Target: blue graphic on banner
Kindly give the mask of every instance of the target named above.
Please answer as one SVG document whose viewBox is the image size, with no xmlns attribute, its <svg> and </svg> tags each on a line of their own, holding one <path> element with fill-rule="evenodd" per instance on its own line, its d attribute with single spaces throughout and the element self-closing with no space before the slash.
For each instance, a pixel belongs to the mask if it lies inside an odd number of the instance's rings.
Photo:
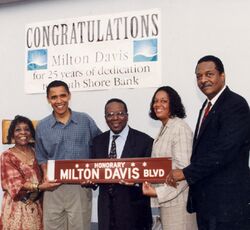
<svg viewBox="0 0 250 230">
<path fill-rule="evenodd" d="M 148 62 L 157 61 L 158 57 L 157 56 L 158 49 L 157 48 L 157 39 L 149 39 L 147 40 L 135 40 L 134 43 L 134 56 L 133 58 L 134 62 Z"/>
<path fill-rule="evenodd" d="M 29 70 L 36 70 L 47 69 L 47 49 L 39 49 L 37 50 L 32 50 L 28 51 L 28 55 L 27 68 Z"/>
</svg>

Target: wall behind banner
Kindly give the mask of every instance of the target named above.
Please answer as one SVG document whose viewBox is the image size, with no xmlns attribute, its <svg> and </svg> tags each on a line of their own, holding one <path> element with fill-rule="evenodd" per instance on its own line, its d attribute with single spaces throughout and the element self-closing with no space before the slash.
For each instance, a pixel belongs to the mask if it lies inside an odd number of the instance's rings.
<svg viewBox="0 0 250 230">
<path fill-rule="evenodd" d="M 50 113 L 51 109 L 46 100 L 45 94 L 36 94 L 30 95 L 24 94 L 25 37 L 24 28 L 27 23 L 67 18 L 114 13 L 125 11 L 134 11 L 155 8 L 161 9 L 162 25 L 162 67 L 163 85 L 169 85 L 175 88 L 181 96 L 187 111 L 187 122 L 194 129 L 199 109 L 205 97 L 197 90 L 194 69 L 197 61 L 202 55 L 213 54 L 219 56 L 224 63 L 226 72 L 226 80 L 230 88 L 243 96 L 250 102 L 249 79 L 250 45 L 250 2 L 246 0 L 223 0 L 219 1 L 215 0 L 206 1 L 196 0 L 136 0 L 115 0 L 93 0 L 89 1 L 79 0 L 52 0 L 48 1 L 31 1 L 5 5 L 0 5 L 0 27 L 1 31 L 0 42 L 0 74 L 1 78 L 0 91 L 0 119 L 11 119 L 17 114 L 21 114 L 33 119 L 41 119 Z M 126 89 L 102 91 L 72 92 L 71 108 L 74 110 L 87 112 L 94 118 L 100 128 L 105 131 L 107 127 L 104 120 L 103 109 L 105 102 L 112 97 L 122 98 L 127 103 L 129 111 L 129 124 L 133 127 L 143 131 L 154 137 L 157 133 L 160 123 L 152 120 L 148 117 L 149 103 L 155 88 L 146 88 L 142 89 Z M 9 147 L 0 145 L 0 152 Z M 96 208 L 92 210 L 96 215 Z M 96 220 L 95 214 L 92 220 Z"/>
</svg>

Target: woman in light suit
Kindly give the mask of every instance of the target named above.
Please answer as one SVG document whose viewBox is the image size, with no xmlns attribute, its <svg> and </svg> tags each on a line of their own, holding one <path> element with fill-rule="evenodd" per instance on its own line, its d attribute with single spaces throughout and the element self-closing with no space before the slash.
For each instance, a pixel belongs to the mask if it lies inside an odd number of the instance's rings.
<svg viewBox="0 0 250 230">
<path fill-rule="evenodd" d="M 186 167 L 189 164 L 192 150 L 192 137 L 193 137 L 191 129 L 183 119 L 186 117 L 185 110 L 180 97 L 174 89 L 168 86 L 163 86 L 156 90 L 153 96 L 150 107 L 150 117 L 156 120 L 160 120 L 162 124 L 160 131 L 157 137 L 155 138 L 152 151 L 152 157 L 172 157 L 172 167 L 173 169 Z M 143 194 L 152 197 L 151 202 L 151 207 L 159 207 L 162 226 L 163 230 L 193 230 L 197 229 L 195 215 L 190 214 L 186 211 L 186 207 L 188 191 L 188 186 L 186 181 L 181 181 L 176 189 L 165 184 L 156 184 L 152 185 L 148 183 L 143 183 Z"/>
</svg>

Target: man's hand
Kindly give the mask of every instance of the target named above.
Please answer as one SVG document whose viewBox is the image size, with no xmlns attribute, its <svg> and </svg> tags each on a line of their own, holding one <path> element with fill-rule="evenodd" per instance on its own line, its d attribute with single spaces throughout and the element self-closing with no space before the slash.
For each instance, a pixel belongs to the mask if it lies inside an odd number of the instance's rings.
<svg viewBox="0 0 250 230">
<path fill-rule="evenodd" d="M 176 188 L 178 184 L 178 183 L 176 182 L 181 181 L 185 179 L 185 177 L 182 170 L 180 169 L 173 169 L 175 170 L 171 170 L 169 174 L 167 175 L 166 179 L 166 183 L 171 186 Z"/>
<path fill-rule="evenodd" d="M 98 186 L 99 185 L 95 183 L 90 180 L 85 180 L 87 181 L 82 181 L 81 184 L 81 186 L 86 188 L 90 188 L 94 190 L 96 190 Z"/>
<path fill-rule="evenodd" d="M 128 182 L 124 180 L 120 180 L 119 183 L 120 184 L 122 185 L 133 186 L 136 184 L 132 182 Z"/>
</svg>

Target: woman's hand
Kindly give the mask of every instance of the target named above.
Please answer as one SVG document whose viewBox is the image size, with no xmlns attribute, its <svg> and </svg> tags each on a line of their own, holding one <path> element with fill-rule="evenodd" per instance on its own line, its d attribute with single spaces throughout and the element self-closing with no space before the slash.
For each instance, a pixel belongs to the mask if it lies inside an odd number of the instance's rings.
<svg viewBox="0 0 250 230">
<path fill-rule="evenodd" d="M 62 184 L 55 181 L 57 180 L 51 181 L 45 180 L 47 181 L 45 181 L 41 184 L 39 184 L 38 189 L 41 191 L 52 191 L 54 190 Z"/>
<path fill-rule="evenodd" d="M 155 189 L 150 183 L 146 182 L 144 184 L 143 182 L 142 188 L 143 194 L 147 196 L 153 197 L 157 197 L 157 194 Z"/>
</svg>

